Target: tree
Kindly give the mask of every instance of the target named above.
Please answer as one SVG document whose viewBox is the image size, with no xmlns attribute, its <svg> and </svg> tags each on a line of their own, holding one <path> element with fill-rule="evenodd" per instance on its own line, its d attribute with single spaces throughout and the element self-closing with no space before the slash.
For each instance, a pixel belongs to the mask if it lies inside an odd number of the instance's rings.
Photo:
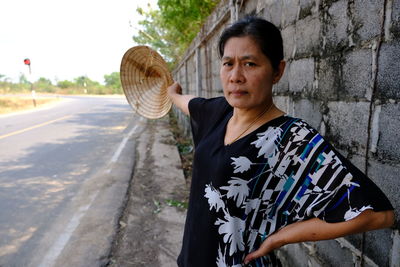
<svg viewBox="0 0 400 267">
<path fill-rule="evenodd" d="M 72 82 L 67 80 L 63 80 L 65 81 L 60 81 L 57 83 L 57 87 L 64 89 L 69 88 L 75 87 L 75 83 Z"/>
<path fill-rule="evenodd" d="M 56 91 L 56 90 L 51 81 L 51 80 L 48 79 L 43 77 L 41 77 L 34 83 L 34 87 L 36 91 L 41 92 L 47 92 L 51 93 Z"/>
<path fill-rule="evenodd" d="M 177 63 L 185 51 L 199 31 L 204 21 L 212 11 L 220 0 L 206 0 L 202 1 L 186 0 L 158 0 L 159 11 L 149 8 L 148 12 L 138 7 L 137 12 L 146 18 L 138 23 L 142 28 L 136 36 L 133 36 L 133 39 L 136 43 L 150 46 L 162 54 L 167 62 L 172 66 Z"/>
<path fill-rule="evenodd" d="M 42 77 L 40 77 L 37 81 L 36 83 L 38 84 L 47 85 L 52 85 L 51 79 L 50 81 L 49 79 Z"/>
<path fill-rule="evenodd" d="M 118 72 L 114 72 L 108 75 L 104 75 L 105 85 L 108 87 L 115 89 L 120 89 L 121 87 L 120 73 Z"/>
<path fill-rule="evenodd" d="M 75 77 L 74 81 L 76 85 L 82 87 L 99 86 L 100 84 L 99 82 L 91 80 L 91 79 L 86 76 L 80 76 L 76 78 Z"/>
<path fill-rule="evenodd" d="M 79 86 L 86 87 L 88 82 L 90 79 L 88 77 L 84 76 L 80 76 L 74 79 L 75 84 Z"/>
</svg>

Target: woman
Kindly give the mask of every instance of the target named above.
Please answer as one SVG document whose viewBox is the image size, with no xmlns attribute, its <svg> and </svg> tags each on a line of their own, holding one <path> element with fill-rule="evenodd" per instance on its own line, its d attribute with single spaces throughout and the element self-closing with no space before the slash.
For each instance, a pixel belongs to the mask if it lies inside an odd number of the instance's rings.
<svg viewBox="0 0 400 267">
<path fill-rule="evenodd" d="M 304 121 L 288 116 L 273 104 L 272 86 L 279 81 L 284 71 L 282 39 L 278 28 L 261 18 L 247 17 L 224 30 L 218 45 L 221 58 L 220 76 L 224 92 L 224 97 L 209 99 L 197 98 L 191 95 L 182 95 L 180 85 L 176 83 L 168 88 L 168 93 L 174 104 L 191 117 L 191 121 L 195 150 L 190 198 L 181 254 L 178 259 L 178 266 L 241 266 L 246 263 L 255 266 L 273 265 L 273 250 L 290 243 L 331 239 L 347 235 L 391 226 L 394 222 L 393 208 L 388 200 L 376 185 L 344 158 L 311 127 Z"/>
</svg>

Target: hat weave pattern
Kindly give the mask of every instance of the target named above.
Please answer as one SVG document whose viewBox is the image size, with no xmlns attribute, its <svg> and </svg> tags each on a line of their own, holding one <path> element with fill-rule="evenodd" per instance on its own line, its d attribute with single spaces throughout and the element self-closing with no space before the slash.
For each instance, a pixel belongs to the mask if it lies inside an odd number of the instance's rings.
<svg viewBox="0 0 400 267">
<path fill-rule="evenodd" d="M 124 55 L 121 62 L 120 73 L 121 82 L 124 93 L 131 107 L 139 114 L 144 117 L 151 119 L 156 119 L 165 116 L 169 111 L 172 105 L 172 103 L 167 94 L 167 87 L 173 83 L 173 79 L 166 63 L 162 57 L 154 50 L 147 46 L 136 46 L 129 49 Z"/>
</svg>

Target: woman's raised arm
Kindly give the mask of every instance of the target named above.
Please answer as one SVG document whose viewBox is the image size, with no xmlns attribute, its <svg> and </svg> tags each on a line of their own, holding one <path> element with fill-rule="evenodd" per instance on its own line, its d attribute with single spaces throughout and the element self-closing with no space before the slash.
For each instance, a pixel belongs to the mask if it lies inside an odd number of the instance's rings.
<svg viewBox="0 0 400 267">
<path fill-rule="evenodd" d="M 175 106 L 182 110 L 185 114 L 190 115 L 189 112 L 189 106 L 188 108 L 189 101 L 196 97 L 193 95 L 182 95 L 182 89 L 179 83 L 176 82 L 167 88 L 168 95 Z"/>
<path fill-rule="evenodd" d="M 390 227 L 394 224 L 394 213 L 392 210 L 386 211 L 375 212 L 371 210 L 366 210 L 356 217 L 348 221 L 335 223 L 328 223 L 318 218 L 314 218 L 304 221 L 297 222 L 289 225 L 281 229 L 267 238 L 262 244 L 259 249 L 246 256 L 244 263 L 247 264 L 251 261 L 262 256 L 266 255 L 273 250 L 288 244 L 309 241 L 316 241 L 332 239 L 352 234 L 373 230 Z"/>
</svg>

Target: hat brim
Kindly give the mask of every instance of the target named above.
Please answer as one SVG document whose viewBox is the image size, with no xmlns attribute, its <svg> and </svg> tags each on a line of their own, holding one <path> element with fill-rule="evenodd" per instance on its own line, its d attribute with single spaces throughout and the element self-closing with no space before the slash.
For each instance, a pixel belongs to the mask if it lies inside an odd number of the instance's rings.
<svg viewBox="0 0 400 267">
<path fill-rule="evenodd" d="M 166 63 L 162 57 L 155 51 L 149 47 L 145 46 L 136 46 L 129 49 L 124 55 L 121 62 L 120 73 L 121 82 L 124 93 L 131 107 L 139 114 L 144 117 L 151 119 L 156 119 L 165 116 L 169 111 L 172 105 L 172 103 L 167 93 L 167 87 L 173 83 L 173 79 Z"/>
</svg>

